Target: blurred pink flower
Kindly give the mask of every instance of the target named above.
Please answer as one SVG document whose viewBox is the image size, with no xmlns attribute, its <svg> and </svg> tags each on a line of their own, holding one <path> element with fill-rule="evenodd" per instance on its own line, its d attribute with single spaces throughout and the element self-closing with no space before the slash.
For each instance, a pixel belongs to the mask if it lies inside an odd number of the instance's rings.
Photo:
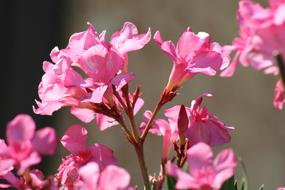
<svg viewBox="0 0 285 190">
<path fill-rule="evenodd" d="M 104 168 L 105 169 L 100 169 L 99 165 L 95 162 L 89 162 L 89 163 L 79 169 L 79 175 L 81 179 L 76 185 L 75 183 L 76 189 L 92 190 L 96 189 L 97 190 L 110 190 L 108 189 L 117 190 L 133 190 L 134 188 L 130 186 L 129 187 L 130 180 L 130 176 L 128 172 L 124 169 L 114 165 L 109 165 Z"/>
<path fill-rule="evenodd" d="M 181 36 L 178 41 L 176 47 L 175 46 L 172 41 L 164 41 L 161 36 L 159 31 L 155 32 L 154 38 L 155 42 L 160 45 L 161 48 L 164 53 L 172 58 L 173 62 L 173 66 L 168 83 L 166 88 L 169 92 L 174 88 L 180 87 L 185 81 L 190 79 L 198 73 L 200 73 L 211 76 L 215 75 L 218 72 L 226 67 L 229 63 L 229 59 L 228 55 L 224 52 L 223 48 L 217 43 L 211 41 L 210 35 L 202 31 L 195 35 L 189 27 Z"/>
<path fill-rule="evenodd" d="M 58 169 L 58 174 L 57 172 L 56 177 L 61 185 L 64 185 L 68 187 L 73 187 L 74 183 L 79 180 L 79 176 L 78 172 L 79 168 L 88 163 L 89 162 L 96 162 L 101 169 L 105 168 L 108 165 L 117 163 L 117 161 L 113 154 L 112 150 L 105 146 L 100 144 L 94 144 L 89 147 L 86 145 L 87 135 L 87 130 L 83 127 L 79 125 L 74 125 L 70 127 L 65 133 L 61 140 L 62 145 L 68 150 L 71 154 L 64 158 L 61 164 Z"/>
<path fill-rule="evenodd" d="M 285 95 L 284 86 L 282 80 L 280 80 L 282 79 L 278 80 L 275 87 L 274 96 L 274 100 L 273 104 L 275 108 L 281 110 L 283 107 L 284 102 L 285 104 Z"/>
<path fill-rule="evenodd" d="M 174 177 L 177 179 L 176 188 L 179 189 L 207 190 L 219 190 L 222 186 L 225 181 L 234 175 L 235 170 L 237 163 L 237 159 L 234 153 L 231 149 L 226 149 L 221 152 L 214 158 L 213 153 L 208 145 L 203 143 L 198 143 L 189 149 L 187 152 L 188 174 L 169 161 L 167 165 L 167 170 L 169 175 Z"/>
<path fill-rule="evenodd" d="M 14 165 L 18 167 L 18 173 L 21 174 L 28 168 L 33 165 L 38 164 L 41 160 L 40 154 L 47 155 L 51 155 L 55 152 L 56 146 L 56 135 L 55 130 L 49 127 L 46 127 L 39 130 L 35 131 L 36 126 L 33 120 L 29 115 L 23 114 L 18 114 L 13 120 L 9 122 L 7 127 L 6 134 L 8 143 L 8 147 L 5 143 L 4 140 L 0 140 L 0 175 L 4 175 L 13 169 Z"/>
<path fill-rule="evenodd" d="M 233 75 L 239 61 L 243 66 L 250 66 L 257 70 L 263 70 L 265 74 L 270 74 L 277 75 L 279 72 L 277 65 L 275 63 L 275 58 L 276 54 L 280 54 L 284 60 L 285 58 L 285 48 L 284 50 L 285 37 L 284 33 L 285 27 L 285 1 L 277 0 L 270 0 L 271 7 L 267 8 L 264 8 L 260 5 L 249 0 L 243 0 L 239 2 L 239 7 L 237 15 L 239 23 L 240 29 L 240 36 L 234 39 L 232 49 L 236 52 L 236 56 L 233 61 L 231 65 L 227 69 L 223 71 L 221 75 L 229 77 Z"/>
</svg>

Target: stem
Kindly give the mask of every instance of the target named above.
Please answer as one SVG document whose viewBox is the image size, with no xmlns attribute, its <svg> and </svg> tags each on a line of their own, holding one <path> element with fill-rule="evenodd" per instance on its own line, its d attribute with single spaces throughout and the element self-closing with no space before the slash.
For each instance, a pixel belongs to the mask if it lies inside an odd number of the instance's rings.
<svg viewBox="0 0 285 190">
<path fill-rule="evenodd" d="M 124 133 L 129 141 L 133 144 L 137 142 L 137 139 L 133 137 L 132 133 L 130 131 L 127 127 L 122 117 L 120 117 L 117 121 L 120 123 L 121 127 L 124 132 Z"/>
<path fill-rule="evenodd" d="M 276 57 L 277 63 L 279 68 L 280 74 L 283 84 L 283 85 L 285 89 L 285 64 L 283 59 L 281 55 L 279 54 L 277 54 Z"/>
<path fill-rule="evenodd" d="M 163 105 L 162 100 L 163 96 L 162 95 L 159 101 L 155 107 L 153 113 L 152 111 L 152 115 L 150 119 L 146 125 L 146 126 L 140 138 L 142 142 L 144 142 L 149 130 L 150 130 L 152 123 L 154 120 L 159 111 Z"/>
<path fill-rule="evenodd" d="M 141 171 L 141 174 L 143 178 L 145 187 L 146 190 L 150 190 L 151 188 L 149 180 L 148 173 L 144 157 L 143 147 L 143 143 L 137 143 L 139 144 L 134 144 L 134 146 L 136 153 L 139 163 Z"/>
<path fill-rule="evenodd" d="M 128 84 L 124 87 L 123 88 L 123 96 L 126 101 L 126 107 L 125 111 L 129 119 L 132 130 L 132 132 L 135 138 L 138 140 L 140 135 L 139 136 L 139 132 L 136 126 L 135 120 L 134 117 L 134 110 L 135 104 L 131 105 L 131 103 L 129 97 L 129 93 Z"/>
</svg>

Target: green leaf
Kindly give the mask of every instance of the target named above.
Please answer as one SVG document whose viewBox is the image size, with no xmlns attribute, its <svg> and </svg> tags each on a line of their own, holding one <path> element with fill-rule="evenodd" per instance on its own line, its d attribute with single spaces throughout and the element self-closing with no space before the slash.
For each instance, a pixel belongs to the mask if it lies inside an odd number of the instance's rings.
<svg viewBox="0 0 285 190">
<path fill-rule="evenodd" d="M 176 182 L 175 178 L 171 177 L 172 176 L 167 176 L 167 180 L 166 178 L 167 182 L 167 184 L 168 190 L 175 190 L 175 186 Z"/>
<path fill-rule="evenodd" d="M 242 178 L 241 185 L 241 189 L 239 190 L 247 190 L 248 189 L 247 184 L 247 180 L 244 178 Z"/>
<path fill-rule="evenodd" d="M 234 190 L 238 190 L 238 183 L 235 179 L 234 188 Z"/>
<path fill-rule="evenodd" d="M 260 186 L 258 190 L 264 190 L 264 184 Z"/>
<path fill-rule="evenodd" d="M 151 188 L 151 190 L 157 190 L 156 185 L 153 184 Z"/>
<path fill-rule="evenodd" d="M 235 190 L 235 180 L 234 176 L 232 177 L 225 182 L 224 183 L 222 186 L 223 187 L 219 190 Z"/>
</svg>

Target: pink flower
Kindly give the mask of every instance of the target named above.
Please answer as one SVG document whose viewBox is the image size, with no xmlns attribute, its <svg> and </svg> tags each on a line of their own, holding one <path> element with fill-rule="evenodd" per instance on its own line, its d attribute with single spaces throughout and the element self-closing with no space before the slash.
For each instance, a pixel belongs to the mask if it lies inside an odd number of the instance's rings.
<svg viewBox="0 0 285 190">
<path fill-rule="evenodd" d="M 20 114 L 13 119 L 13 120 L 9 122 L 7 127 L 6 134 L 8 143 L 8 147 L 2 139 L 0 142 L 1 149 L 0 152 L 0 175 L 4 175 L 13 169 L 14 165 L 15 166 L 19 167 L 18 172 L 20 175 L 28 168 L 33 165 L 38 164 L 41 160 L 40 154 L 49 155 L 54 154 L 56 147 L 56 135 L 54 129 L 47 127 L 41 129 L 35 132 L 36 127 L 34 122 L 32 118 L 28 115 Z"/>
<path fill-rule="evenodd" d="M 179 189 L 207 190 L 216 190 L 220 189 L 225 181 L 234 175 L 235 170 L 237 163 L 237 159 L 232 150 L 230 149 L 226 149 L 221 152 L 214 158 L 213 153 L 208 145 L 203 143 L 199 143 L 188 149 L 187 153 L 188 173 L 183 171 L 171 162 L 168 162 L 167 169 L 169 175 L 173 176 L 177 179 L 176 188 Z"/>
<path fill-rule="evenodd" d="M 211 94 L 205 93 L 198 97 L 191 103 L 191 107 L 185 107 L 185 113 L 184 118 L 180 118 L 182 121 L 179 122 L 179 114 L 181 110 L 182 106 L 175 106 L 164 111 L 164 115 L 168 118 L 168 122 L 162 119 L 158 119 L 154 122 L 153 126 L 150 131 L 153 134 L 165 136 L 165 138 L 175 142 L 179 140 L 179 136 L 183 135 L 189 140 L 192 145 L 197 143 L 202 142 L 206 143 L 211 146 L 215 146 L 222 145 L 229 142 L 231 138 L 229 132 L 235 128 L 227 126 L 214 115 L 208 112 L 206 108 L 201 106 L 202 102 L 204 96 L 211 96 Z M 151 112 L 146 112 L 144 116 L 146 121 L 150 118 Z M 144 123 L 143 123 L 141 127 L 144 127 Z"/>
<path fill-rule="evenodd" d="M 239 61 L 244 66 L 250 66 L 257 70 L 263 70 L 266 74 L 270 74 L 277 75 L 279 72 L 277 65 L 275 63 L 275 58 L 276 54 L 280 54 L 284 60 L 285 56 L 285 52 L 283 44 L 285 43 L 285 38 L 284 34 L 285 26 L 285 2 L 283 1 L 274 0 L 270 1 L 272 7 L 268 8 L 264 8 L 260 5 L 251 1 L 247 0 L 243 0 L 239 2 L 238 19 L 240 27 L 240 36 L 234 40 L 233 45 L 233 49 L 236 53 L 236 56 L 231 65 L 222 74 L 222 76 L 231 76 L 233 75 Z"/>
<path fill-rule="evenodd" d="M 283 107 L 284 102 L 285 104 L 285 95 L 284 86 L 282 80 L 280 80 L 282 79 L 278 80 L 275 87 L 274 96 L 274 100 L 273 104 L 275 108 L 281 110 Z"/>
<path fill-rule="evenodd" d="M 128 172 L 124 169 L 117 166 L 112 165 L 106 166 L 102 171 L 99 166 L 96 162 L 89 162 L 89 163 L 79 169 L 79 174 L 81 179 L 76 185 L 76 189 L 93 190 L 93 189 L 100 190 L 106 190 L 110 189 L 115 190 L 129 190 L 134 189 L 133 187 L 129 186 L 130 180 L 130 176 Z"/>
<path fill-rule="evenodd" d="M 113 151 L 107 147 L 103 145 L 98 144 L 94 144 L 89 147 L 86 145 L 87 135 L 87 130 L 79 125 L 74 125 L 69 127 L 62 138 L 61 142 L 66 149 L 72 153 L 66 157 L 62 161 L 62 163 L 58 169 L 58 172 L 56 176 L 60 184 L 68 187 L 72 187 L 75 182 L 79 180 L 79 176 L 78 171 L 80 167 L 91 161 L 96 162 L 101 169 L 105 168 L 108 165 L 117 163 L 116 159 L 113 154 Z"/>
<path fill-rule="evenodd" d="M 108 107 L 113 106 L 114 103 L 112 86 L 115 86 L 115 90 L 118 91 L 124 86 L 134 79 L 134 74 L 127 72 L 127 52 L 137 50 L 142 48 L 150 41 L 150 31 L 144 34 L 139 34 L 134 24 L 126 22 L 122 30 L 113 34 L 110 42 L 105 41 L 105 31 L 98 35 L 94 27 L 89 22 L 87 31 L 74 34 L 70 37 L 68 46 L 64 49 L 59 50 L 57 47 L 53 49 L 50 55 L 51 59 L 55 64 L 45 61 L 43 64 L 43 69 L 45 73 L 39 86 L 39 95 L 41 102 L 37 102 L 38 108 L 34 108 L 34 113 L 45 115 L 51 115 L 56 111 L 63 107 L 67 106 L 71 107 L 71 113 L 82 121 L 87 123 L 95 119 L 100 124 L 102 120 L 110 120 L 107 115 L 101 116 L 95 114 L 100 109 L 105 109 L 99 106 L 98 110 L 98 104 L 102 104 Z M 110 127 L 102 126 L 99 124 L 100 129 L 104 129 Z M 114 121 L 111 127 L 117 123 Z M 81 74 L 78 70 L 82 70 Z"/>
<path fill-rule="evenodd" d="M 180 87 L 185 81 L 190 79 L 198 73 L 200 73 L 211 76 L 215 75 L 219 71 L 227 66 L 229 62 L 228 57 L 218 43 L 213 43 L 208 33 L 201 32 L 194 34 L 189 27 L 181 36 L 178 41 L 176 47 L 175 46 L 172 41 L 165 41 L 162 39 L 159 31 L 155 32 L 154 38 L 155 42 L 159 44 L 161 48 L 164 53 L 172 58 L 173 62 L 173 67 L 170 76 L 168 84 L 166 88 L 169 91 L 176 88 Z"/>
<path fill-rule="evenodd" d="M 280 187 L 275 190 L 285 190 L 285 188 L 284 187 Z"/>
</svg>

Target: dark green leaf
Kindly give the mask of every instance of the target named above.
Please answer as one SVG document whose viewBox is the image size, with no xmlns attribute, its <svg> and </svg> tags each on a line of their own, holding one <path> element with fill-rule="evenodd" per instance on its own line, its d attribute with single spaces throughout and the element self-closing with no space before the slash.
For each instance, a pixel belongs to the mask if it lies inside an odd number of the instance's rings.
<svg viewBox="0 0 285 190">
<path fill-rule="evenodd" d="M 152 185 L 151 190 L 157 190 L 156 185 Z"/>
<path fill-rule="evenodd" d="M 167 176 L 167 184 L 168 190 L 175 190 L 175 186 L 176 182 L 175 178 L 171 177 L 172 176 Z"/>
<path fill-rule="evenodd" d="M 239 182 L 235 181 L 234 186 L 234 190 L 238 190 L 238 183 Z"/>
<path fill-rule="evenodd" d="M 232 177 L 225 182 L 224 183 L 221 189 L 219 190 L 235 190 L 235 180 L 234 176 Z"/>
</svg>

